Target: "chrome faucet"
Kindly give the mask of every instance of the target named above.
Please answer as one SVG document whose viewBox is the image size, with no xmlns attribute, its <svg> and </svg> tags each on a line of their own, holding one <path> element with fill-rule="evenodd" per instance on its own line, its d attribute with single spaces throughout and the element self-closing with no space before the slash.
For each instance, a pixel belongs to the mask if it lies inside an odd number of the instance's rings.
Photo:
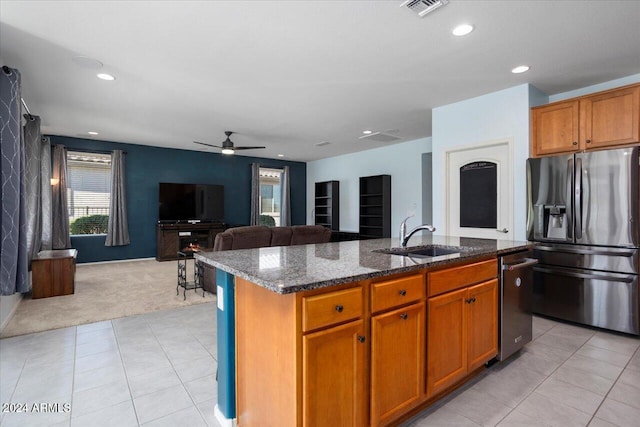
<svg viewBox="0 0 640 427">
<path fill-rule="evenodd" d="M 437 231 L 434 226 L 427 224 L 421 225 L 413 229 L 407 233 L 407 229 L 406 225 L 407 221 L 414 215 L 410 215 L 401 222 L 400 229 L 399 239 L 402 247 L 406 247 L 408 241 L 412 235 L 419 231 L 423 230 L 427 230 L 431 232 Z"/>
</svg>

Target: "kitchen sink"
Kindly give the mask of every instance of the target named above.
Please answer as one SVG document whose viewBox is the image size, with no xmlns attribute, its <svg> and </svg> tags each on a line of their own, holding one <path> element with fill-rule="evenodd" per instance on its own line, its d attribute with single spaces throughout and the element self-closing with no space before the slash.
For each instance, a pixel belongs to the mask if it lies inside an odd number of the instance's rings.
<svg viewBox="0 0 640 427">
<path fill-rule="evenodd" d="M 444 255 L 459 254 L 462 248 L 449 247 L 432 245 L 427 246 L 421 246 L 401 248 L 389 248 L 374 250 L 374 252 L 396 255 L 416 257 L 435 257 Z"/>
</svg>

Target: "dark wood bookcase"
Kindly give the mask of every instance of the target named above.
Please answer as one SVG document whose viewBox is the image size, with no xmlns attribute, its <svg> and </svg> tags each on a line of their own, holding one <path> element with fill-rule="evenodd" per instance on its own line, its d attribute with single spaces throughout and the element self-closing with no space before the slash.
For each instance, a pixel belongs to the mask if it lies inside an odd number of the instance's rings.
<svg viewBox="0 0 640 427">
<path fill-rule="evenodd" d="M 328 181 L 324 182 L 319 182 L 315 183 L 315 194 L 314 217 L 315 224 L 324 226 L 335 231 L 339 230 L 339 181 Z"/>
<path fill-rule="evenodd" d="M 359 182 L 360 190 L 359 234 L 361 239 L 391 237 L 391 175 L 377 175 L 379 176 L 361 177 Z"/>
</svg>

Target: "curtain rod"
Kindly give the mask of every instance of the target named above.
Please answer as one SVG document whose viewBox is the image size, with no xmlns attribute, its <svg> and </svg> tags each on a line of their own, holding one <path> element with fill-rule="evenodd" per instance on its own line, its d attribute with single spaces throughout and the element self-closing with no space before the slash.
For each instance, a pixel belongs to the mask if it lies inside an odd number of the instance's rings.
<svg viewBox="0 0 640 427">
<path fill-rule="evenodd" d="M 35 120 L 34 116 L 32 114 L 23 98 L 21 97 L 20 99 L 22 104 L 24 108 L 27 113 L 25 116 L 28 120 Z M 12 73 L 12 69 L 5 65 L 1 67 L 3 71 L 6 75 L 11 75 Z"/>
<path fill-rule="evenodd" d="M 65 146 L 65 148 L 69 151 L 81 152 L 93 154 L 112 154 L 113 150 L 112 151 L 104 150 L 86 149 L 82 149 L 72 148 Z M 127 151 L 121 150 L 123 154 L 127 155 Z M 60 144 L 51 144 L 51 147 L 55 147 L 53 146 L 58 145 Z"/>
</svg>

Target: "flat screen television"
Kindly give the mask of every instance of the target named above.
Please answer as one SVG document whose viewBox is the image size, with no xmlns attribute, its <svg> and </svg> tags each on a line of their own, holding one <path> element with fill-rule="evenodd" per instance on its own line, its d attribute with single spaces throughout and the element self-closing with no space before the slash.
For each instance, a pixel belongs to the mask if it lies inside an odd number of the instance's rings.
<svg viewBox="0 0 640 427">
<path fill-rule="evenodd" d="M 202 184 L 159 183 L 159 222 L 178 222 L 197 221 L 220 222 L 224 222 L 224 186 L 220 185 Z"/>
</svg>

